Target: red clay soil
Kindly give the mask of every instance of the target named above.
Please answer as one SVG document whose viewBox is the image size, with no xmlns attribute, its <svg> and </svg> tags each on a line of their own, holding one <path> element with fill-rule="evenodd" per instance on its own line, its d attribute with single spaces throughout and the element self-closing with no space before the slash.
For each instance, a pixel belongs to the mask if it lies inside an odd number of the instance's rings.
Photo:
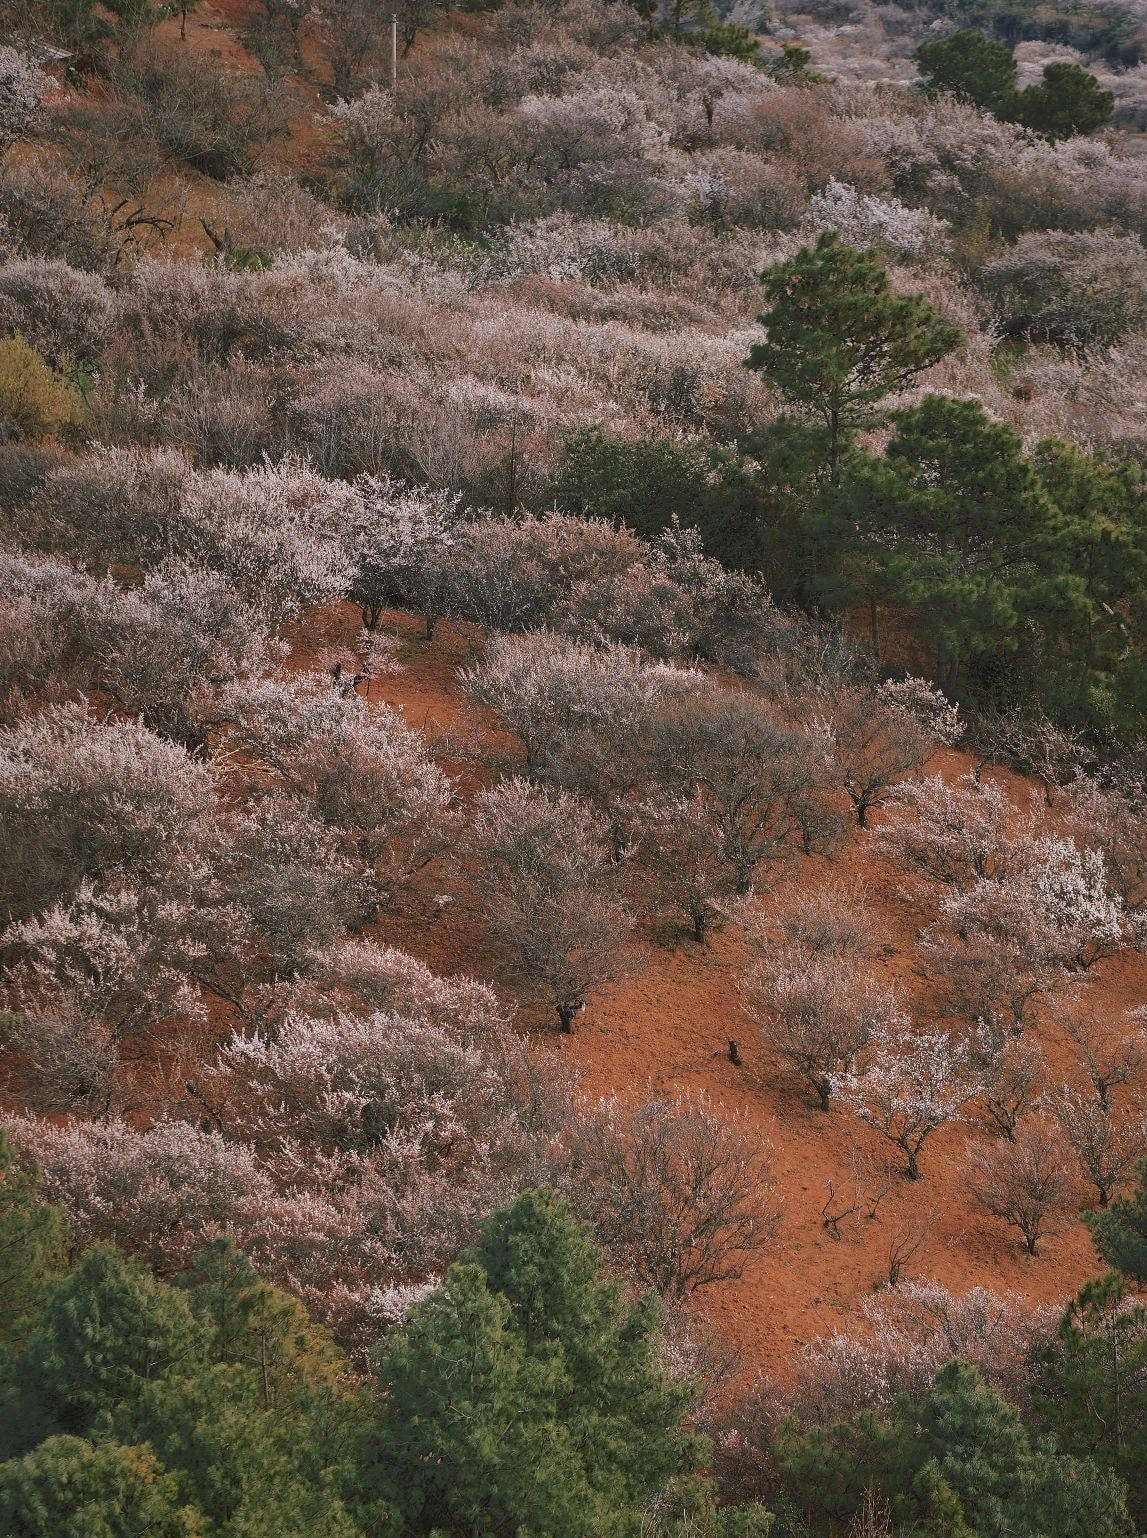
<svg viewBox="0 0 1147 1538">
<path fill-rule="evenodd" d="M 737 983 L 748 952 L 741 930 L 731 925 L 701 946 L 682 931 L 641 941 L 633 976 L 593 997 L 571 1036 L 562 1038 L 549 1021 L 520 1015 L 538 1041 L 574 1060 L 588 1095 L 639 1098 L 698 1090 L 759 1128 L 773 1148 L 781 1222 L 775 1243 L 747 1265 L 742 1279 L 715 1285 L 700 1295 L 714 1322 L 742 1354 L 747 1367 L 785 1377 L 801 1344 L 839 1328 L 855 1302 L 886 1280 L 890 1244 L 923 1231 L 925 1236 L 903 1275 L 938 1280 L 957 1293 L 979 1285 L 1045 1304 L 1066 1299 L 1098 1266 L 1087 1232 L 1073 1212 L 1034 1260 L 1026 1256 L 1016 1233 L 976 1209 L 968 1190 L 964 1144 L 988 1138 L 974 1123 L 942 1128 L 922 1152 L 920 1180 L 896 1179 L 875 1220 L 848 1217 L 835 1240 L 821 1217 L 833 1181 L 836 1212 L 852 1204 L 856 1153 L 882 1161 L 897 1152 L 842 1108 L 821 1113 L 771 1059 L 738 1002 Z M 797 860 L 779 877 L 781 883 L 861 882 L 889 942 L 873 970 L 908 991 L 917 1020 L 936 1022 L 926 982 L 914 965 L 913 938 L 934 913 L 937 891 L 926 882 L 913 883 L 873 853 L 868 834 L 856 829 L 835 860 Z M 390 615 L 387 628 L 399 636 L 402 671 L 372 681 L 368 698 L 396 706 L 429 737 L 481 740 L 491 721 L 464 699 L 455 674 L 481 641 L 469 628 L 442 624 L 430 644 L 410 616 Z M 384 920 L 381 933 L 438 968 L 494 979 L 497 969 L 474 916 L 456 903 L 436 917 Z M 1127 953 L 1095 965 L 1087 992 L 1088 1009 L 1118 1028 L 1126 1011 L 1147 1001 L 1147 957 Z M 1076 1076 L 1062 1032 L 1038 1009 L 1033 1032 L 1047 1055 L 1053 1080 Z M 325 639 L 331 645 L 354 637 L 354 610 L 330 614 Z M 447 763 L 463 794 L 485 774 L 450 753 Z M 947 777 L 972 767 L 968 756 L 951 752 L 932 765 Z M 1016 776 L 1003 776 L 1019 807 L 1027 807 L 1032 789 Z M 739 1041 L 744 1066 L 734 1067 L 727 1054 L 730 1037 Z M 505 755 L 509 742 L 486 738 L 486 747 Z M 1080 1183 L 1075 1206 L 1087 1206 L 1087 1189 Z"/>
</svg>

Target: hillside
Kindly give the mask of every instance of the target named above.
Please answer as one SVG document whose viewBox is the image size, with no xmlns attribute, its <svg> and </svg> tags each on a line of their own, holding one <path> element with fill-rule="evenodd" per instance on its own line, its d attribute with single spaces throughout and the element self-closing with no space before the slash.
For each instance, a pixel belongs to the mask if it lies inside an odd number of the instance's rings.
<svg viewBox="0 0 1147 1538">
<path fill-rule="evenodd" d="M 402 5 L 394 92 L 385 23 L 365 0 L 50 0 L 25 10 L 0 4 L 0 1524 L 30 1538 L 101 1532 L 205 1538 L 1131 1538 L 1147 1524 L 1147 558 L 1147 22 L 1140 6 L 795 0 Z"/>
</svg>

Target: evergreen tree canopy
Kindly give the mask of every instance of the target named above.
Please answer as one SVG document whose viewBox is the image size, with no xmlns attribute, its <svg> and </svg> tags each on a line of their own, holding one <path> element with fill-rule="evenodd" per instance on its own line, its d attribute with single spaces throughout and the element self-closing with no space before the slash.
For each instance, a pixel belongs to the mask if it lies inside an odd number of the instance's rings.
<svg viewBox="0 0 1147 1538">
<path fill-rule="evenodd" d="M 1129 1538 L 1132 1532 L 1120 1479 L 1089 1462 L 1059 1453 L 1051 1442 L 1033 1442 L 1017 1411 L 967 1365 L 956 1361 L 943 1368 L 922 1401 L 902 1396 L 885 1416 L 866 1411 L 852 1421 L 803 1435 L 783 1435 L 777 1449 L 782 1481 L 792 1499 L 826 1525 L 844 1521 L 862 1509 L 866 1490 L 873 1489 L 890 1508 L 895 1522 L 916 1533 L 956 1538 Z"/>
<path fill-rule="evenodd" d="M 7 1137 L 0 1131 L 0 1346 L 22 1342 L 53 1278 L 63 1265 L 64 1224 L 61 1212 L 43 1201 L 36 1173 L 20 1168 Z"/>
<path fill-rule="evenodd" d="M 97 1427 L 98 1433 L 114 1442 L 147 1443 L 171 1475 L 181 1502 L 199 1511 L 210 1533 L 234 1534 L 236 1538 L 356 1538 L 357 1530 L 335 1487 L 344 1472 L 337 1466 L 337 1448 L 324 1443 L 322 1422 L 309 1415 L 306 1403 L 267 1411 L 259 1372 L 237 1366 L 211 1365 L 192 1376 L 164 1378 L 144 1385 L 134 1399 L 110 1412 Z"/>
<path fill-rule="evenodd" d="M 927 40 L 918 47 L 914 56 L 922 71 L 925 90 L 932 95 L 944 93 L 1000 116 L 1008 116 L 1014 107 L 1017 68 L 1010 48 L 971 28 L 962 28 L 943 38 Z"/>
<path fill-rule="evenodd" d="M 1110 122 L 1114 108 L 1114 94 L 1101 88 L 1096 77 L 1072 62 L 1054 62 L 1044 67 L 1042 83 L 1026 88 L 1018 97 L 1014 115 L 1016 120 L 1051 140 L 1061 140 L 1095 131 Z"/>
<path fill-rule="evenodd" d="M 834 232 L 826 232 L 815 245 L 762 273 L 768 307 L 758 318 L 767 331 L 767 340 L 752 345 L 746 365 L 762 373 L 788 401 L 809 411 L 818 421 L 824 434 L 823 462 L 834 480 L 841 450 L 849 432 L 872 419 L 874 407 L 891 393 L 903 389 L 958 345 L 962 336 L 921 297 L 894 295 L 884 266 L 876 254 L 842 244 Z"/>
<path fill-rule="evenodd" d="M 1139 1166 L 1135 1191 L 1130 1198 L 1119 1196 L 1106 1209 L 1090 1211 L 1084 1217 L 1096 1246 L 1103 1259 L 1126 1276 L 1139 1283 L 1147 1282 L 1147 1161 Z"/>
<path fill-rule="evenodd" d="M 107 1442 L 94 1446 L 80 1438 L 61 1435 L 47 1439 L 22 1458 L 0 1464 L 0 1530 L 9 1538 L 207 1538 L 196 1513 L 180 1505 L 175 1478 L 164 1472 L 149 1446 L 125 1446 Z"/>
<path fill-rule="evenodd" d="M 1086 608 L 1082 582 L 1068 567 L 1065 523 L 1011 429 L 990 420 L 979 403 L 929 395 L 919 405 L 895 414 L 896 431 L 882 459 L 855 453 L 844 466 L 839 485 L 824 498 L 824 524 L 833 567 L 844 587 L 834 595 L 839 603 L 854 597 L 892 601 L 914 612 L 918 636 L 930 649 L 936 680 L 948 690 L 958 683 L 962 667 L 976 652 L 1013 650 L 1021 627 L 1050 613 L 1074 615 Z"/>
<path fill-rule="evenodd" d="M 0 1429 L 0 1443 L 6 1450 L 20 1451 L 54 1431 L 84 1435 L 99 1414 L 133 1398 L 142 1385 L 174 1372 L 194 1372 L 204 1359 L 205 1335 L 183 1296 L 107 1245 L 89 1249 L 74 1269 L 51 1292 L 23 1355 L 16 1360 L 13 1375 L 14 1400 Z"/>
<path fill-rule="evenodd" d="M 1017 68 L 1010 48 L 972 28 L 963 28 L 942 39 L 927 40 L 916 51 L 915 58 L 921 69 L 927 94 L 945 93 L 990 112 L 1005 121 L 1017 122 L 1054 141 L 1089 133 L 1110 123 L 1114 107 L 1114 94 L 1101 88 L 1096 77 L 1072 62 L 1054 62 L 1045 66 L 1041 83 L 1019 91 L 1016 87 Z"/>
<path fill-rule="evenodd" d="M 730 451 L 669 437 L 628 439 L 608 434 L 598 425 L 566 433 L 555 491 L 555 502 L 563 511 L 623 523 L 645 538 L 656 536 L 677 518 L 683 526 L 700 528 L 707 552 L 732 565 L 754 566 L 759 558 L 756 520 L 759 491 L 740 459 Z"/>
<path fill-rule="evenodd" d="M 1125 1283 L 1115 1272 L 1087 1283 L 1066 1311 L 1056 1336 L 1036 1353 L 1028 1398 L 1038 1423 L 1069 1452 L 1090 1458 L 1127 1482 L 1129 1508 L 1138 1530 L 1147 1525 L 1147 1310 L 1128 1295 Z"/>
<path fill-rule="evenodd" d="M 695 1440 L 680 1429 L 691 1393 L 668 1379 L 655 1354 L 656 1311 L 650 1299 L 629 1305 L 614 1282 L 598 1279 L 602 1260 L 587 1231 L 552 1191 L 528 1192 L 489 1221 L 477 1249 L 448 1272 L 441 1288 L 418 1307 L 381 1356 L 377 1370 L 384 1402 L 376 1452 L 383 1500 L 403 1533 L 531 1531 L 559 1538 L 618 1538 L 638 1531 L 642 1507 L 696 1456 Z"/>
</svg>

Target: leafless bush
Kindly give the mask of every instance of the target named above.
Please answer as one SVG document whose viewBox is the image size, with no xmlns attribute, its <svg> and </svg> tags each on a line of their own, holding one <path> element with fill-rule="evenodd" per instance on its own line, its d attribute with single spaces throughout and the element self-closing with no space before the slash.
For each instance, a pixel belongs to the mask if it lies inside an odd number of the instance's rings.
<svg viewBox="0 0 1147 1538">
<path fill-rule="evenodd" d="M 829 700 L 825 713 L 833 743 L 833 761 L 862 828 L 867 825 L 868 811 L 885 803 L 894 785 L 907 773 L 919 771 L 936 749 L 957 739 L 963 729 L 954 708 L 921 680 L 909 679 L 872 690 L 852 688 Z"/>
<path fill-rule="evenodd" d="M 224 230 L 216 233 L 216 240 L 222 239 L 223 251 L 259 253 L 272 256 L 328 247 L 344 231 L 346 221 L 289 175 L 279 171 L 261 171 L 243 182 L 230 184 Z"/>
<path fill-rule="evenodd" d="M 1071 784 L 1093 760 L 1093 750 L 1080 732 L 1052 721 L 1042 714 L 1019 711 L 993 713 L 985 711 L 976 716 L 974 746 L 983 758 L 976 771 L 977 778 L 987 762 L 998 761 L 1019 772 L 1037 777 L 1044 785 L 1045 800 L 1051 805 L 1057 788 Z"/>
<path fill-rule="evenodd" d="M 151 146 L 165 157 L 184 162 L 197 171 L 222 181 L 247 173 L 271 139 L 284 130 L 286 101 L 282 87 L 264 78 L 236 72 L 209 58 L 192 60 L 175 48 L 146 43 L 122 54 L 114 71 L 118 94 L 104 132 L 110 132 L 138 155 L 143 146 Z"/>
<path fill-rule="evenodd" d="M 1134 1167 L 1147 1151 L 1147 1111 L 1139 1101 L 1119 1110 L 1093 1096 L 1082 1094 L 1065 1084 L 1047 1097 L 1051 1111 L 1076 1156 L 1081 1175 L 1094 1186 L 1099 1207 L 1106 1206 L 1115 1187 Z"/>
<path fill-rule="evenodd" d="M 633 822 L 638 831 L 642 881 L 651 875 L 656 893 L 674 910 L 682 912 L 692 925 L 694 939 L 703 943 L 721 913 L 723 902 L 736 894 L 739 884 L 735 872 L 723 858 L 720 840 L 715 836 L 712 813 L 701 790 L 695 788 L 690 795 L 667 793 L 650 795 L 633 809 Z"/>
<path fill-rule="evenodd" d="M 515 970 L 536 998 L 556 1011 L 563 1031 L 569 1031 L 593 989 L 621 975 L 626 964 L 628 916 L 615 896 L 604 821 L 569 792 L 552 791 L 515 778 L 481 794 L 470 833 L 471 850 L 476 861 L 475 884 L 496 937 L 512 956 Z"/>
<path fill-rule="evenodd" d="M 758 1024 L 764 1042 L 815 1093 L 820 1109 L 827 1111 L 834 1086 L 851 1071 L 857 1057 L 872 1037 L 903 1018 L 895 994 L 863 975 L 853 960 L 833 954 L 812 955 L 793 944 L 765 952 L 750 968 L 742 981 L 742 994 L 748 1014 Z"/>
<path fill-rule="evenodd" d="M 94 614 L 90 628 L 97 651 L 99 684 L 127 714 L 138 717 L 158 732 L 194 744 L 201 740 L 201 719 L 205 712 L 201 691 L 218 689 L 256 672 L 267 660 L 268 648 L 264 620 L 219 575 L 177 559 L 162 564 L 146 576 L 141 587 L 124 593 L 104 614 Z"/>
<path fill-rule="evenodd" d="M 1075 348 L 1109 344 L 1147 325 L 1147 253 L 1136 236 L 1099 232 L 1030 231 L 1021 235 L 1013 247 L 984 267 L 980 280 L 992 299 L 1005 334 Z"/>
<path fill-rule="evenodd" d="M 0 203 L 5 217 L 0 233 L 0 249 L 15 258 L 37 257 L 64 261 L 77 270 L 106 274 L 114 268 L 123 251 L 145 227 L 127 222 L 137 210 L 130 204 L 125 208 L 110 199 L 106 204 L 88 184 L 63 172 L 57 163 L 46 155 L 26 155 L 19 162 L 0 165 Z"/>
<path fill-rule="evenodd" d="M 714 1282 L 740 1277 L 747 1259 L 770 1242 L 778 1220 L 769 1172 L 769 1150 L 739 1117 L 723 1112 L 702 1096 L 628 1106 L 614 1099 L 603 1103 L 583 1117 L 572 1132 L 568 1191 L 577 1209 L 593 1221 L 609 1257 L 641 1284 L 676 1299 Z"/>
<path fill-rule="evenodd" d="M 641 560 L 643 546 L 635 536 L 600 522 L 556 515 L 543 519 L 527 518 L 516 524 L 492 519 L 478 520 L 468 530 L 450 567 L 452 609 L 461 616 L 502 632 L 539 628 L 553 621 L 557 607 L 582 585 L 620 574 Z"/>
<path fill-rule="evenodd" d="M 177 452 L 134 448 L 101 451 L 62 463 L 50 472 L 20 520 L 21 528 L 40 547 L 61 552 L 99 571 L 115 563 L 154 566 L 171 552 L 189 470 L 185 461 Z"/>
<path fill-rule="evenodd" d="M 609 803 L 617 796 L 601 796 L 599 775 L 627 780 L 651 771 L 641 739 L 648 736 L 652 717 L 660 701 L 708 688 L 702 673 L 650 662 L 637 648 L 615 645 L 598 648 L 542 630 L 519 635 L 490 637 L 481 661 L 462 671 L 462 684 L 474 699 L 496 712 L 523 743 L 527 774 L 552 779 Z"/>
<path fill-rule="evenodd" d="M 15 1049 L 27 1055 L 32 1081 L 28 1102 L 50 1112 L 78 1111 L 105 1120 L 120 1103 L 123 1091 L 120 1057 L 121 1045 L 117 1033 L 96 1013 L 90 1013 L 81 1006 L 76 1013 L 49 1012 L 35 1009 L 21 1013 L 11 1039 Z"/>
<path fill-rule="evenodd" d="M 987 1212 L 1020 1231 L 1028 1255 L 1036 1256 L 1041 1238 L 1056 1232 L 1055 1221 L 1062 1210 L 1069 1188 L 1066 1152 L 1061 1137 L 1046 1123 L 1038 1120 L 1020 1123 L 1010 1140 L 997 1142 L 988 1147 L 974 1150 L 970 1156 L 972 1189 L 977 1202 Z"/>
<path fill-rule="evenodd" d="M 271 976 L 292 975 L 316 946 L 328 945 L 341 938 L 351 923 L 362 918 L 369 906 L 369 892 L 359 867 L 343 851 L 337 834 L 306 803 L 284 795 L 270 795 L 233 821 L 222 872 L 225 889 L 240 919 L 250 928 L 255 946 L 264 953 Z"/>
<path fill-rule="evenodd" d="M 250 471 L 264 461 L 281 457 L 285 447 L 280 421 L 283 400 L 290 392 L 290 380 L 263 365 L 236 356 L 225 364 L 216 362 L 196 363 L 181 371 L 181 377 L 163 394 L 162 411 L 156 436 L 187 453 L 197 465 L 207 468 Z M 102 394 L 95 401 L 94 429 L 99 432 L 106 417 Z M 133 427 L 129 422 L 126 434 L 120 430 L 117 436 L 133 436 Z M 117 423 L 110 421 L 108 436 L 116 435 Z M 112 411 L 120 409 L 116 400 Z"/>
<path fill-rule="evenodd" d="M 1053 1015 L 1075 1048 L 1080 1063 L 1101 1106 L 1110 1107 L 1112 1088 L 1123 1086 L 1139 1087 L 1147 1070 L 1147 1046 L 1138 1030 L 1130 1034 L 1122 1034 L 1089 1011 L 1085 1001 L 1066 1002 L 1053 1010 Z"/>
<path fill-rule="evenodd" d="M 979 1019 L 976 1055 L 983 1081 L 983 1104 L 988 1125 L 1008 1139 L 1014 1138 L 1017 1124 L 1037 1103 L 1046 1085 L 1047 1063 L 1037 1043 L 982 1015 Z"/>
<path fill-rule="evenodd" d="M 859 961 L 872 954 L 885 942 L 879 919 L 869 906 L 864 885 L 835 883 L 813 888 L 786 885 L 770 898 L 745 905 L 738 914 L 752 942 L 763 949 L 776 943 L 776 938 L 814 958 L 831 957 Z"/>
<path fill-rule="evenodd" d="M 1123 773 L 1102 784 L 1094 778 L 1080 775 L 1069 787 L 1068 796 L 1074 834 L 1082 846 L 1101 851 L 1111 888 L 1120 895 L 1129 912 L 1135 917 L 1147 904 L 1147 784 L 1134 774 Z"/>
<path fill-rule="evenodd" d="M 716 689 L 669 701 L 656 718 L 652 744 L 654 775 L 670 790 L 687 797 L 696 796 L 710 822 L 715 857 L 727 871 L 734 892 L 747 892 L 760 865 L 786 859 L 806 845 L 806 831 L 820 822 L 815 814 L 825 801 L 825 743 L 815 733 L 792 727 L 766 702 L 746 692 Z"/>
</svg>

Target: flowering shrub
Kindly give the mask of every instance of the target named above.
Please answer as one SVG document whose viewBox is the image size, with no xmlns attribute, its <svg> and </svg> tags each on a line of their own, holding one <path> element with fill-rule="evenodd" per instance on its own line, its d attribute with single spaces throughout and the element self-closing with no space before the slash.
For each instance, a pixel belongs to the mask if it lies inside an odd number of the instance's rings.
<svg viewBox="0 0 1147 1538">
<path fill-rule="evenodd" d="M 352 488 L 325 480 L 301 462 L 288 462 L 244 472 L 214 470 L 188 480 L 179 514 L 179 549 L 220 573 L 274 624 L 346 593 L 354 570 L 347 546 L 357 504 Z"/>
<path fill-rule="evenodd" d="M 3 46 L 0 50 L 0 154 L 4 153 L 13 143 L 27 138 L 39 120 L 42 99 L 57 84 L 29 58 L 13 47 Z"/>
<path fill-rule="evenodd" d="M 441 851 L 448 835 L 452 789 L 447 778 L 429 756 L 422 737 L 406 725 L 399 712 L 370 706 L 358 694 L 341 691 L 328 675 L 296 674 L 237 682 L 222 691 L 216 706 L 226 741 L 250 756 L 258 780 L 300 797 L 300 814 L 322 818 L 349 857 L 367 874 L 378 901 Z"/>
<path fill-rule="evenodd" d="M 1031 1346 L 1050 1335 L 1056 1318 L 1052 1309 L 1031 1309 L 1016 1296 L 995 1294 L 978 1286 L 959 1296 L 934 1281 L 909 1281 L 863 1300 L 855 1327 L 815 1341 L 805 1348 L 799 1378 L 789 1401 L 803 1423 L 829 1422 L 858 1409 L 889 1404 L 898 1394 L 924 1391 L 942 1365 L 954 1359 L 970 1362 L 1007 1392 L 1018 1392 L 1024 1385 Z"/>
<path fill-rule="evenodd" d="M 214 777 L 209 767 L 138 723 L 91 721 L 81 706 L 67 704 L 0 731 L 0 904 L 9 915 L 23 918 L 75 895 L 86 877 L 104 884 L 121 874 L 148 884 L 156 894 L 187 880 L 212 827 L 215 810 Z"/>
<path fill-rule="evenodd" d="M 1025 842 L 1014 853 L 1014 868 L 997 879 L 979 877 L 965 890 L 946 894 L 941 903 L 942 922 L 961 935 L 979 933 L 1004 945 L 1014 945 L 1037 966 L 1050 964 L 1082 969 L 1121 944 L 1125 930 L 1122 902 L 1108 891 L 1103 860 L 1098 850 L 1082 850 L 1071 840 L 1045 835 Z"/>
<path fill-rule="evenodd" d="M 18 1149 L 42 1169 L 48 1199 L 61 1203 L 80 1242 L 110 1241 L 143 1255 L 162 1272 L 174 1270 L 197 1250 L 212 1233 L 235 1226 L 247 1205 L 271 1201 L 273 1187 L 249 1146 L 179 1121 L 160 1121 L 143 1134 L 122 1121 L 61 1126 L 28 1118 L 6 1120 L 5 1129 Z"/>
<path fill-rule="evenodd" d="M 447 579 L 445 571 L 458 536 L 456 531 L 460 498 L 458 493 L 427 491 L 376 478 L 362 478 L 355 485 L 359 496 L 351 538 L 354 567 L 349 594 L 362 608 L 364 626 L 374 630 L 385 607 L 398 606 L 424 613 L 428 638 L 433 634 L 434 624 L 443 606 Z"/>
<path fill-rule="evenodd" d="M 1018 837 L 1023 837 L 1026 823 L 997 783 L 967 774 L 950 783 L 935 775 L 897 785 L 890 798 L 898 813 L 875 831 L 875 840 L 882 853 L 932 878 L 963 886 L 978 879 L 995 878 L 1008 869 L 1016 855 L 1013 831 L 1018 826 Z"/>
<path fill-rule="evenodd" d="M 895 198 L 882 198 L 862 193 L 855 187 L 839 182 L 833 178 L 822 191 L 815 193 L 810 201 L 802 229 L 813 237 L 827 230 L 834 230 L 846 244 L 858 247 L 880 246 L 897 255 L 918 260 L 929 260 L 943 255 L 947 246 L 946 223 L 924 208 L 910 208 Z"/>
<path fill-rule="evenodd" d="M 963 1117 L 965 1107 L 980 1090 L 969 1045 L 944 1032 L 914 1031 L 906 1017 L 898 1013 L 875 1029 L 857 1067 L 831 1079 L 831 1088 L 857 1116 L 901 1150 L 905 1160 L 905 1174 L 913 1180 L 919 1176 L 918 1156 L 927 1139 L 940 1127 Z"/>
<path fill-rule="evenodd" d="M 873 1037 L 896 1027 L 904 1018 L 896 995 L 870 978 L 864 979 L 853 961 L 836 953 L 809 954 L 802 946 L 788 946 L 768 951 L 751 966 L 741 984 L 746 1010 L 759 1027 L 765 1044 L 814 1092 L 821 1109 L 827 1111 L 833 1087 L 852 1071 L 855 1060 Z"/>
<path fill-rule="evenodd" d="M 63 261 L 34 258 L 0 265 L 0 330 L 24 336 L 53 366 L 64 362 L 90 364 L 96 362 L 108 341 L 118 311 L 114 294 L 99 276 L 78 271 Z"/>
</svg>

